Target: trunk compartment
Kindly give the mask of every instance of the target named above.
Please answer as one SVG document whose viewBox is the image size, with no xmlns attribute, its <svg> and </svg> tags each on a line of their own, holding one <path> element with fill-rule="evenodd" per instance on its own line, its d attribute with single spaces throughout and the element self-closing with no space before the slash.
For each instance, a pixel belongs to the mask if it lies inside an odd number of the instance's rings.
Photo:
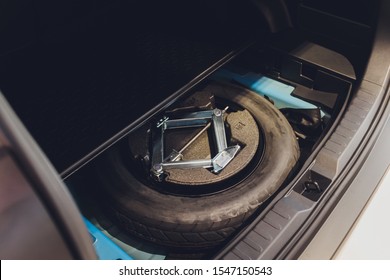
<svg viewBox="0 0 390 280">
<path fill-rule="evenodd" d="M 24 19 L 18 23 L 11 21 L 11 28 L 0 30 L 0 34 L 8 42 L 0 48 L 0 88 L 33 136 L 61 175 L 74 196 L 84 216 L 95 225 L 87 224 L 100 236 L 102 232 L 134 259 L 193 258 L 237 258 L 237 253 L 221 252 L 225 246 L 233 249 L 235 236 L 249 231 L 251 223 L 266 210 L 271 224 L 288 223 L 271 217 L 285 212 L 291 214 L 291 223 L 302 220 L 327 189 L 333 178 L 320 170 L 311 170 L 312 160 L 333 131 L 360 83 L 370 50 L 376 5 L 363 14 L 366 6 L 357 6 L 357 13 L 352 15 L 348 10 L 334 10 L 334 1 L 325 7 L 310 1 L 250 1 L 239 4 L 234 1 L 199 1 L 186 4 L 176 0 L 148 3 L 137 1 L 64 1 L 60 4 L 42 0 L 34 4 L 10 8 L 12 14 Z M 286 180 L 223 244 L 211 250 L 188 252 L 180 252 L 146 242 L 125 233 L 101 210 L 96 189 L 99 183 L 95 165 L 112 149 L 128 141 L 128 135 L 147 125 L 215 81 L 228 82 L 248 89 L 266 98 L 286 117 L 295 133 L 300 149 L 299 159 Z M 291 226 L 271 242 L 254 239 L 260 244 L 265 243 L 262 257 L 271 258 L 295 228 Z M 360 30 L 361 37 L 341 36 L 339 32 L 328 34 L 337 26 L 346 29 Z M 342 148 L 343 139 L 328 144 L 328 148 L 336 152 Z M 260 257 L 250 249 L 245 249 L 247 257 Z M 10 31 L 18 31 L 21 37 L 14 39 Z M 107 250 L 118 250 L 107 242 Z M 276 205 L 276 200 L 282 198 L 283 202 Z M 271 230 L 264 233 L 273 236 Z"/>
</svg>

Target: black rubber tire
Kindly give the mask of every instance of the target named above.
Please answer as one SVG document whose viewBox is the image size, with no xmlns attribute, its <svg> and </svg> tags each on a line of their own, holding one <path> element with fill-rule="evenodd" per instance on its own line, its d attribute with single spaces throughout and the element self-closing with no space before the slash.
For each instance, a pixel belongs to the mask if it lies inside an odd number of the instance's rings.
<svg viewBox="0 0 390 280">
<path fill-rule="evenodd" d="M 281 186 L 297 162 L 299 155 L 299 148 L 293 130 L 283 115 L 267 100 L 255 93 L 241 87 L 229 84 L 213 83 L 205 89 L 211 90 L 213 94 L 230 100 L 249 110 L 257 122 L 261 124 L 264 134 L 265 147 L 261 161 L 253 172 L 239 184 L 222 192 L 206 196 L 193 197 L 164 194 L 143 184 L 134 177 L 123 162 L 123 155 L 119 148 L 111 148 L 99 166 L 105 209 L 126 232 L 146 240 L 173 248 L 209 248 L 217 245 L 224 241 L 268 198 Z"/>
</svg>

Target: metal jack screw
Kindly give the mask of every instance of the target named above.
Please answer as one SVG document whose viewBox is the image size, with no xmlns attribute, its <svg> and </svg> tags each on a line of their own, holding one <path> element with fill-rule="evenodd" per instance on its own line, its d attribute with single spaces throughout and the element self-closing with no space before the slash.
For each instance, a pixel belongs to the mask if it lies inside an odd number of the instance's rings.
<svg viewBox="0 0 390 280">
<path fill-rule="evenodd" d="M 160 182 L 162 181 L 164 176 L 163 177 L 164 173 L 164 172 L 162 164 L 157 164 L 153 165 L 153 167 L 151 171 L 152 175 L 154 178 L 155 179 Z"/>
<path fill-rule="evenodd" d="M 213 113 L 215 116 L 220 117 L 222 115 L 222 111 L 219 109 L 214 109 Z"/>
</svg>

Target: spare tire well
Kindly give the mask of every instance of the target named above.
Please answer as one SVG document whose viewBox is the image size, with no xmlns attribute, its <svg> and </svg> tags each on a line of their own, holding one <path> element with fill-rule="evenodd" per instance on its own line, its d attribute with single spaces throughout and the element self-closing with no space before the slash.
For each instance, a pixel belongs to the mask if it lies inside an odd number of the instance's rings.
<svg viewBox="0 0 390 280">
<path fill-rule="evenodd" d="M 200 248 L 210 248 L 222 243 L 268 198 L 279 189 L 297 162 L 299 155 L 299 148 L 293 131 L 288 122 L 280 112 L 267 100 L 255 93 L 241 87 L 226 83 L 212 82 L 205 89 L 220 97 L 225 98 L 249 111 L 255 120 L 262 127 L 265 145 L 262 157 L 257 154 L 254 159 L 256 163 L 249 166 L 254 169 L 233 185 L 210 194 L 190 196 L 178 194 L 164 193 L 148 186 L 137 178 L 123 161 L 122 149 L 114 147 L 105 154 L 104 158 L 97 166 L 101 179 L 101 190 L 105 210 L 123 230 L 129 233 L 157 244 L 167 246 L 173 249 Z M 228 184 L 231 180 L 222 180 L 220 184 Z"/>
</svg>

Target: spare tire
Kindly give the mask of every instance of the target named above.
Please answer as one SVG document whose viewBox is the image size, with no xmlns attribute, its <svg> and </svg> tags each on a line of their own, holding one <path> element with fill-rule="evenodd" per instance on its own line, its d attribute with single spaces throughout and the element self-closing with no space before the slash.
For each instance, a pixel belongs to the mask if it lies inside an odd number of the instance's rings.
<svg viewBox="0 0 390 280">
<path fill-rule="evenodd" d="M 126 157 L 119 145 L 110 149 L 103 157 L 98 166 L 98 171 L 101 181 L 102 202 L 106 211 L 123 230 L 130 234 L 155 243 L 173 248 L 208 248 L 213 247 L 223 242 L 235 232 L 262 203 L 280 188 L 298 161 L 299 155 L 299 148 L 294 132 L 282 113 L 267 100 L 256 93 L 235 85 L 213 82 L 205 88 L 215 95 L 237 104 L 249 111 L 262 129 L 264 145 L 262 156 L 254 159 L 260 161 L 253 164 L 254 168 L 247 176 L 234 185 L 221 191 L 205 195 L 198 195 L 190 196 L 165 193 L 149 186 L 137 178 L 128 167 L 126 163 Z"/>
</svg>

